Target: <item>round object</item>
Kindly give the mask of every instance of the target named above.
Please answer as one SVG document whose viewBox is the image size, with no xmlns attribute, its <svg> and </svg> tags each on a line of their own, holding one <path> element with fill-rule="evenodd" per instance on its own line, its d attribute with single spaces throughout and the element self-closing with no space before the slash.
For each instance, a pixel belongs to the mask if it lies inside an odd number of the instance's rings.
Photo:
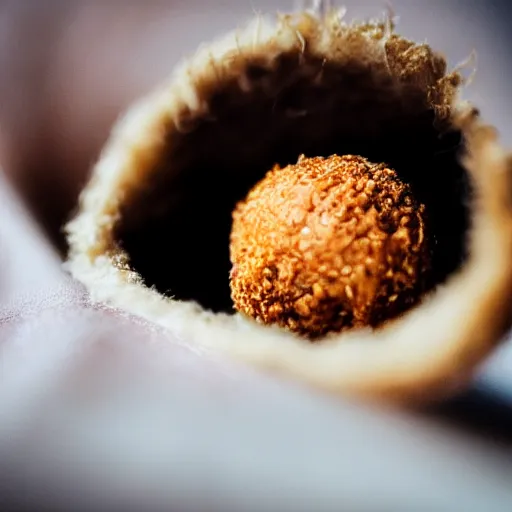
<svg viewBox="0 0 512 512">
<path fill-rule="evenodd" d="M 414 199 L 410 187 L 400 179 L 395 171 L 382 164 L 374 164 L 362 157 L 353 155 L 339 156 L 334 155 L 329 157 L 299 158 L 297 164 L 284 167 L 275 166 L 249 193 L 234 211 L 230 250 L 233 267 L 231 274 L 232 298 L 237 310 L 266 324 L 277 324 L 311 338 L 353 327 L 376 326 L 400 313 L 417 302 L 423 290 L 430 265 L 430 254 L 425 225 L 425 207 Z"/>
</svg>

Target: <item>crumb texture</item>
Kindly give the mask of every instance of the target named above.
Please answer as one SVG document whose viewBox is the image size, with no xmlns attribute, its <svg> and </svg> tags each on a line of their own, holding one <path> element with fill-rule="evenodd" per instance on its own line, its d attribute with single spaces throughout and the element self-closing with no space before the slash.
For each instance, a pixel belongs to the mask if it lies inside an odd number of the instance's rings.
<svg viewBox="0 0 512 512">
<path fill-rule="evenodd" d="M 399 179 L 395 171 L 382 164 L 374 164 L 362 157 L 353 155 L 335 156 L 327 158 L 301 156 L 296 164 L 282 168 L 275 166 L 249 193 L 246 199 L 238 204 L 234 212 L 230 247 L 233 266 L 231 277 L 232 298 L 238 310 L 264 323 L 274 323 L 311 338 L 353 327 L 376 326 L 400 313 L 417 302 L 424 287 L 430 266 L 429 248 L 425 231 L 425 206 L 414 199 L 410 187 Z"/>
</svg>

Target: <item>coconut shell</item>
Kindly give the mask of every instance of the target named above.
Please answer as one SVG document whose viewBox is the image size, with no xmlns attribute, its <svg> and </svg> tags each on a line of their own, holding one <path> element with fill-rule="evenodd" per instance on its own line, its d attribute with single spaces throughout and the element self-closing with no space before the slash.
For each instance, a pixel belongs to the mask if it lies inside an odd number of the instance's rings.
<svg viewBox="0 0 512 512">
<path fill-rule="evenodd" d="M 416 44 L 399 36 L 389 20 L 347 23 L 336 9 L 326 13 L 301 12 L 271 20 L 257 19 L 245 28 L 204 46 L 175 69 L 166 83 L 131 107 L 114 128 L 81 198 L 77 215 L 67 226 L 70 249 L 67 269 L 87 287 L 93 300 L 109 303 L 169 329 L 187 342 L 214 349 L 253 365 L 330 392 L 408 404 L 417 404 L 443 398 L 467 385 L 476 366 L 495 347 L 510 324 L 509 304 L 512 297 L 512 168 L 510 156 L 499 144 L 495 130 L 482 121 L 474 107 L 458 100 L 459 73 L 447 71 L 445 59 L 425 44 Z M 356 329 L 313 342 L 278 327 L 262 325 L 233 312 L 229 286 L 229 240 L 232 210 L 273 165 L 287 166 L 303 154 L 310 156 L 358 154 L 374 162 L 386 162 L 407 183 L 430 214 L 429 239 L 433 241 L 432 280 L 420 304 L 376 330 Z"/>
</svg>

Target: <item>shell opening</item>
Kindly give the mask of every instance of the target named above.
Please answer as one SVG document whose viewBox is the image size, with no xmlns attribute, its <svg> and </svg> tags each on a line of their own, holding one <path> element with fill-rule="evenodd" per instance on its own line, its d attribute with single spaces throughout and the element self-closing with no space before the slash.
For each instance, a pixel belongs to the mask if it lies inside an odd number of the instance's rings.
<svg viewBox="0 0 512 512">
<path fill-rule="evenodd" d="M 229 283 L 229 237 L 234 207 L 275 163 L 283 166 L 296 162 L 299 155 L 314 156 L 357 154 L 375 162 L 385 162 L 411 187 L 415 198 L 425 205 L 428 213 L 428 232 L 433 242 L 431 288 L 442 282 L 461 265 L 465 257 L 466 237 L 469 221 L 468 201 L 470 186 L 465 172 L 458 161 L 463 143 L 461 133 L 438 119 L 435 107 L 427 100 L 424 85 L 391 77 L 384 67 L 370 66 L 359 59 L 349 59 L 342 63 L 330 62 L 317 55 L 295 49 L 273 57 L 249 57 L 231 74 L 216 82 L 196 84 L 208 108 L 194 109 L 185 104 L 177 111 L 166 135 L 168 141 L 156 165 L 148 174 L 143 186 L 128 191 L 115 230 L 115 241 L 128 255 L 130 267 L 142 277 L 146 285 L 178 300 L 192 300 L 212 311 L 233 312 Z"/>
</svg>

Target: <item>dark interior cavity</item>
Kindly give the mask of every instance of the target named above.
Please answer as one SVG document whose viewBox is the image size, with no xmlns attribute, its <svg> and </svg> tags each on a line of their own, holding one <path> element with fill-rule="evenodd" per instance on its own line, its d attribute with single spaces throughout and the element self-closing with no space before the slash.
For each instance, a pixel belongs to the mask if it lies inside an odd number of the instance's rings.
<svg viewBox="0 0 512 512">
<path fill-rule="evenodd" d="M 283 55 L 272 69 L 255 63 L 211 96 L 209 118 L 197 118 L 185 110 L 181 119 L 187 126 L 187 133 L 173 134 L 167 154 L 150 179 L 124 207 L 116 232 L 117 241 L 130 257 L 130 266 L 141 275 L 147 285 L 179 300 L 192 300 L 213 311 L 232 312 L 229 285 L 229 239 L 232 210 L 254 184 L 275 164 L 295 163 L 299 155 L 359 154 L 375 162 L 385 162 L 410 184 L 417 199 L 427 206 L 430 237 L 433 242 L 433 272 L 429 288 L 443 281 L 462 264 L 465 254 L 465 235 L 468 228 L 468 208 L 469 186 L 466 173 L 458 162 L 463 141 L 458 131 L 439 130 L 433 110 L 426 105 L 423 93 L 411 86 L 400 86 L 353 61 L 341 68 L 312 57 L 308 60 L 296 55 Z"/>
</svg>

